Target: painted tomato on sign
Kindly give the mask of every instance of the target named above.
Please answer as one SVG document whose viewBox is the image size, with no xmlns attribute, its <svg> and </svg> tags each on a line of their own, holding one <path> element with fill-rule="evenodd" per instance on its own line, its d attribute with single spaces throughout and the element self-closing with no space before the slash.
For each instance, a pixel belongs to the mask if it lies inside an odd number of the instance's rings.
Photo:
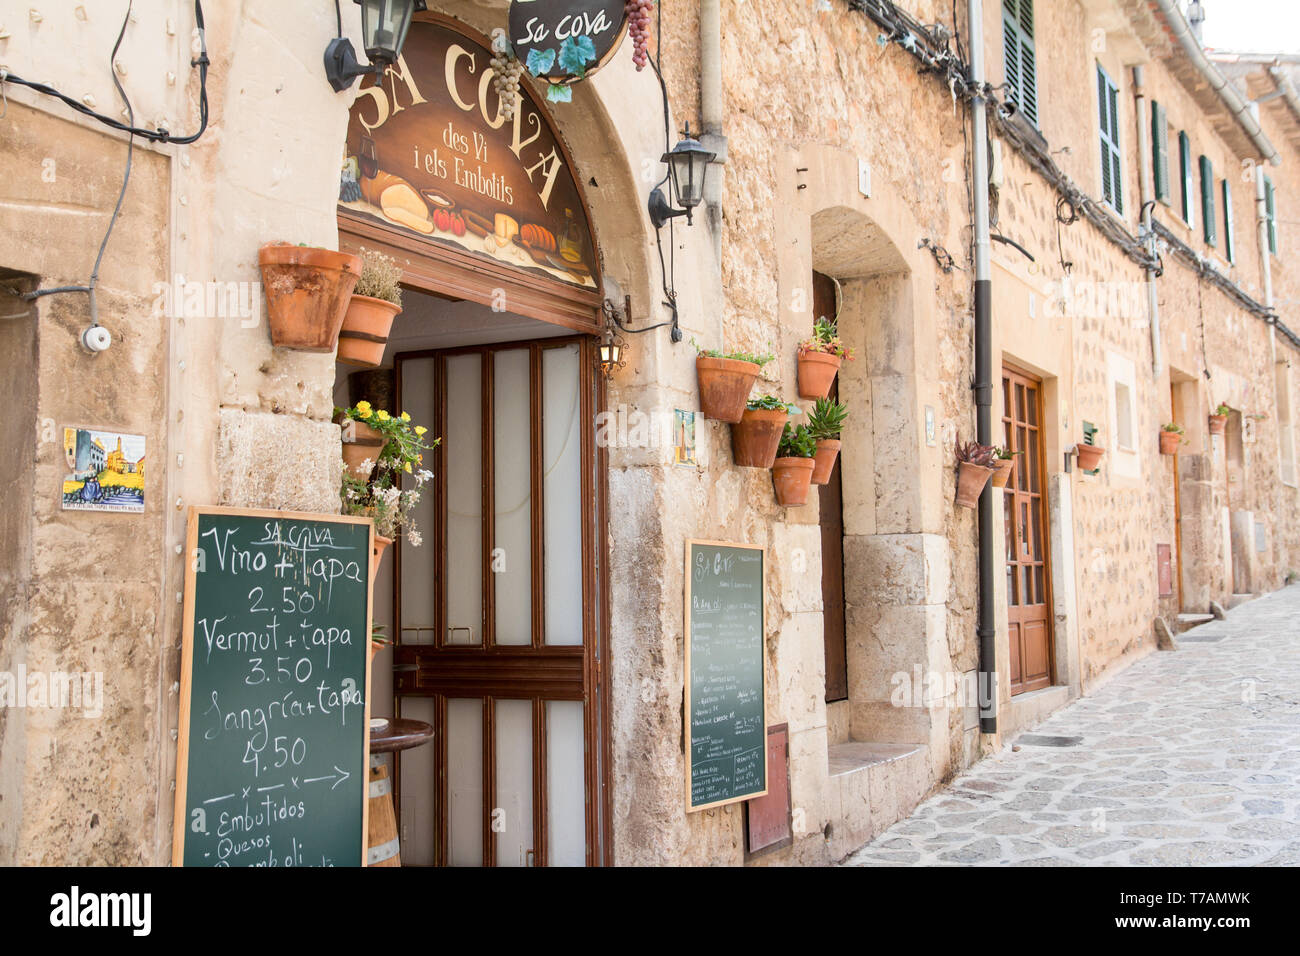
<svg viewBox="0 0 1300 956">
<path fill-rule="evenodd" d="M 627 28 L 626 0 L 512 0 L 509 15 L 509 39 L 515 54 L 532 76 L 554 85 L 567 85 L 587 77 L 603 66 L 617 49 Z"/>
</svg>

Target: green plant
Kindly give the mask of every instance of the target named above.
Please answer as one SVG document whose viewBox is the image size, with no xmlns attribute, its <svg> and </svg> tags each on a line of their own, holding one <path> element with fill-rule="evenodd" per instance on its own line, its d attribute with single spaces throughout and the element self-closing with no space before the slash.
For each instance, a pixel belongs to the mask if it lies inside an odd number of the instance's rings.
<svg viewBox="0 0 1300 956">
<path fill-rule="evenodd" d="M 1014 455 L 1022 454 L 1022 451 L 1013 451 L 1004 446 L 995 446 L 993 449 L 994 455 L 997 459 L 1006 460 L 1012 459 Z"/>
<path fill-rule="evenodd" d="M 413 509 L 420 499 L 420 487 L 434 475 L 423 466 L 423 452 L 438 446 L 440 439 L 435 438 L 431 445 L 424 441 L 426 427 L 413 424 L 407 412 L 395 417 L 384 410 L 374 410 L 368 402 L 362 401 L 352 408 L 335 408 L 336 419 L 345 426 L 353 422 L 364 423 L 376 431 L 386 440 L 376 458 L 374 471 L 369 481 L 354 478 L 345 470 L 340 493 L 344 514 L 372 517 L 377 535 L 392 538 L 404 533 L 412 546 L 419 546 L 421 538 L 411 519 Z M 403 473 L 413 476 L 414 487 L 403 489 L 397 484 Z"/>
<path fill-rule="evenodd" d="M 398 306 L 402 303 L 400 283 L 403 271 L 392 256 L 367 250 L 363 247 L 360 251 L 362 258 L 362 270 L 352 294 L 382 299 Z"/>
<path fill-rule="evenodd" d="M 769 353 L 750 353 L 742 351 L 725 352 L 717 349 L 707 349 L 700 346 L 692 337 L 689 343 L 695 348 L 699 356 L 708 358 L 723 359 L 747 362 L 761 366 L 773 360 L 776 355 Z"/>
<path fill-rule="evenodd" d="M 1228 405 L 1220 403 L 1216 408 L 1214 412 L 1214 415 L 1226 417 L 1230 414 L 1231 410 Z"/>
<path fill-rule="evenodd" d="M 1168 423 L 1162 426 L 1163 431 L 1177 434 L 1181 434 L 1185 431 L 1182 426 L 1176 423 Z"/>
<path fill-rule="evenodd" d="M 843 345 L 838 335 L 837 323 L 823 317 L 815 321 L 812 337 L 801 341 L 798 346 L 799 353 L 820 352 L 838 356 L 846 360 L 853 360 L 853 350 Z"/>
<path fill-rule="evenodd" d="M 955 454 L 958 462 L 968 463 L 984 467 L 992 467 L 995 459 L 995 450 L 993 446 L 984 445 L 974 441 L 962 443 L 958 438 L 955 442 Z"/>
<path fill-rule="evenodd" d="M 813 458 L 816 452 L 816 439 L 812 434 L 808 426 L 800 425 L 793 428 L 788 422 L 784 428 L 778 451 L 778 457 Z"/>
<path fill-rule="evenodd" d="M 816 440 L 835 439 L 839 437 L 848 413 L 846 404 L 832 399 L 823 398 L 816 400 L 814 408 L 809 414 L 807 429 Z"/>
<path fill-rule="evenodd" d="M 758 398 L 751 398 L 747 403 L 747 409 L 754 410 L 783 410 L 791 414 L 797 414 L 801 411 L 794 405 L 771 395 L 764 395 Z"/>
<path fill-rule="evenodd" d="M 384 633 L 387 625 L 377 624 L 372 626 L 371 635 L 371 642 L 387 646 L 393 644 L 393 641 L 386 637 Z"/>
</svg>

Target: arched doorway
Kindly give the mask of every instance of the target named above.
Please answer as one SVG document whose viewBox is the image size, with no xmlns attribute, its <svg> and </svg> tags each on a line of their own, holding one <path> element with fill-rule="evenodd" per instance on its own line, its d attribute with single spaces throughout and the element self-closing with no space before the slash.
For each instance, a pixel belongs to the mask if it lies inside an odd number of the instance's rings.
<svg viewBox="0 0 1300 956">
<path fill-rule="evenodd" d="M 434 743 L 403 755 L 396 761 L 397 807 L 404 863 L 456 865 L 555 865 L 600 863 L 607 857 L 605 693 L 600 681 L 606 643 L 599 541 L 604 541 L 603 458 L 594 443 L 593 423 L 604 397 L 590 336 L 600 329 L 603 283 L 600 256 L 572 158 L 547 109 L 526 89 L 513 118 L 504 117 L 487 68 L 488 40 L 457 21 L 431 13 L 418 15 L 399 60 L 379 83 L 364 80 L 350 117 L 339 204 L 340 247 L 392 254 L 403 267 L 404 302 L 384 353 L 393 411 L 406 411 L 443 439 L 433 458 L 431 490 L 417 508 L 424 546 L 397 545 L 391 566 L 392 712 L 434 725 Z M 359 396 L 341 365 L 335 401 L 346 405 Z"/>
</svg>

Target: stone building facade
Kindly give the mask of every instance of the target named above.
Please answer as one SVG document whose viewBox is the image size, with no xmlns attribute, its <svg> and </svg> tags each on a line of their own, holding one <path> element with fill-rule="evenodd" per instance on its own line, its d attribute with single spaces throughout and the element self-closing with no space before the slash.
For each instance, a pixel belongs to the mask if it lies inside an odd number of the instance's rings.
<svg viewBox="0 0 1300 956">
<path fill-rule="evenodd" d="M 1300 294 L 1286 226 L 1300 189 L 1294 62 L 1195 55 L 1178 37 L 1191 28 L 1173 5 L 1149 0 L 984 3 L 981 38 L 948 2 L 662 0 L 651 43 L 663 75 L 635 70 L 626 48 L 547 113 L 571 159 L 599 254 L 601 291 L 634 330 L 669 322 L 671 287 L 684 342 L 659 329 L 628 335 L 627 365 L 591 382 L 599 409 L 626 416 L 700 407 L 691 338 L 704 347 L 774 353 L 755 390 L 795 399 L 796 347 L 813 329 L 815 274 L 833 280 L 840 335 L 857 355 L 841 369 L 838 393 L 851 409 L 840 460 L 841 513 L 776 505 L 769 471 L 734 466 L 727 424 L 696 421 L 697 465 L 674 464 L 671 446 L 632 437 L 612 441 L 594 457 L 595 558 L 584 705 L 601 711 L 575 743 L 591 780 L 576 861 L 622 864 L 817 864 L 845 857 L 970 763 L 1158 646 L 1193 615 L 1279 587 L 1300 562 L 1294 430 Z M 348 403 L 348 370 L 329 357 L 271 347 L 258 290 L 245 311 L 183 306 L 191 283 L 258 283 L 257 248 L 267 240 L 355 248 L 338 206 L 339 164 L 358 93 L 335 94 L 324 79 L 320 54 L 337 30 L 332 8 L 303 0 L 208 6 L 202 39 L 187 1 L 137 2 L 116 61 L 137 125 L 189 132 L 199 124 L 199 81 L 190 60 L 206 48 L 208 129 L 193 146 L 135 141 L 129 185 L 99 272 L 98 318 L 115 338 L 107 352 L 84 351 L 85 295 L 0 296 L 6 404 L 2 463 L 11 506 L 0 521 L 4 610 L 0 671 L 103 671 L 105 714 L 95 721 L 65 710 L 0 707 L 0 863 L 163 864 L 172 845 L 186 508 L 202 504 L 337 514 L 342 468 L 334 405 Z M 685 543 L 696 538 L 765 547 L 766 722 L 786 726 L 789 838 L 751 854 L 743 802 L 690 813 L 684 800 Z M 4 84 L 1 284 L 18 293 L 85 282 L 121 187 L 127 140 L 54 99 L 11 81 Z M 975 511 L 955 506 L 954 440 L 975 437 L 973 309 L 971 137 L 965 70 L 974 42 L 985 52 L 992 124 L 994 424 L 1021 434 L 1024 493 L 994 490 L 995 660 L 981 663 L 977 635 L 979 545 Z M 122 110 L 108 65 L 121 14 L 92 5 L 47 10 L 0 4 L 0 62 L 9 75 L 47 83 L 103 114 Z M 150 465 L 144 515 L 60 511 L 64 426 L 103 427 L 146 437 Z M 451 297 L 413 251 L 403 261 L 414 305 L 387 353 L 480 346 L 483 299 Z M 654 229 L 645 209 L 666 149 L 687 121 L 717 155 L 695 220 Z M 402 764 L 400 828 L 413 862 L 455 862 L 437 845 L 449 812 L 420 762 Z M 827 526 L 842 540 L 843 694 L 829 694 L 823 548 Z M 506 19 L 507 0 L 430 0 L 427 16 L 481 44 Z M 408 595 L 387 564 L 376 585 L 375 620 L 406 625 Z M 395 700 L 388 651 L 379 656 L 372 708 L 421 715 L 416 702 Z M 980 671 L 995 674 L 997 733 L 980 732 Z M 1023 60 L 1006 69 L 1007 29 L 1033 48 L 1030 89 Z M 1183 217 L 1179 132 L 1190 146 L 1190 217 Z M 1168 422 L 1185 429 L 1178 455 L 1161 455 L 1158 431 Z M 520 302 L 518 339 L 545 340 L 536 317 Z M 1107 448 L 1095 474 L 1079 468 L 1076 445 Z M 1206 238 L 1202 184 L 1207 169 L 1218 235 Z M 1209 434 L 1209 414 L 1222 403 L 1229 411 L 1225 435 Z M 1153 140 L 1164 144 L 1169 172 L 1154 175 Z M 358 36 L 359 13 L 343 3 L 343 32 Z"/>
</svg>

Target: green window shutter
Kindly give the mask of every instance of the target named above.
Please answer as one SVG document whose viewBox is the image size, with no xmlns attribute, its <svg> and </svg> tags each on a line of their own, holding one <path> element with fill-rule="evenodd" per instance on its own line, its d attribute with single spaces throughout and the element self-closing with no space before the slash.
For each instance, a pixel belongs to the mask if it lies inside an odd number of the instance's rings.
<svg viewBox="0 0 1300 956">
<path fill-rule="evenodd" d="M 1154 192 L 1156 200 L 1169 204 L 1171 196 L 1169 177 L 1168 148 L 1168 127 L 1165 110 L 1158 102 L 1152 100 L 1152 155 Z"/>
<path fill-rule="evenodd" d="M 1181 199 L 1182 220 L 1190 227 L 1194 227 L 1194 198 L 1192 159 L 1190 141 L 1185 131 L 1180 131 L 1178 136 L 1180 155 Z"/>
<path fill-rule="evenodd" d="M 1120 148 L 1118 106 L 1118 88 L 1099 65 L 1097 71 L 1101 165 L 1102 175 L 1102 198 L 1118 213 L 1123 213 L 1122 192 L 1122 164 Z"/>
<path fill-rule="evenodd" d="M 1276 256 L 1278 250 L 1276 204 L 1275 190 L 1271 178 L 1265 177 L 1265 197 L 1267 224 L 1267 233 L 1268 251 Z"/>
<path fill-rule="evenodd" d="M 1199 160 L 1201 183 L 1202 216 L 1204 241 L 1211 246 L 1217 246 L 1217 225 L 1215 215 L 1215 203 L 1213 187 L 1213 171 L 1211 162 L 1206 156 L 1200 155 Z"/>
<path fill-rule="evenodd" d="M 1233 214 L 1231 198 L 1231 192 L 1228 180 L 1226 178 L 1221 181 L 1222 196 L 1224 211 L 1224 250 L 1229 263 L 1235 263 L 1235 256 L 1233 226 Z"/>
<path fill-rule="evenodd" d="M 1032 0 L 1003 0 L 1004 60 L 1008 97 L 1034 126 L 1038 126 L 1038 105 L 1036 83 L 1036 54 L 1033 37 L 1034 10 Z"/>
</svg>

